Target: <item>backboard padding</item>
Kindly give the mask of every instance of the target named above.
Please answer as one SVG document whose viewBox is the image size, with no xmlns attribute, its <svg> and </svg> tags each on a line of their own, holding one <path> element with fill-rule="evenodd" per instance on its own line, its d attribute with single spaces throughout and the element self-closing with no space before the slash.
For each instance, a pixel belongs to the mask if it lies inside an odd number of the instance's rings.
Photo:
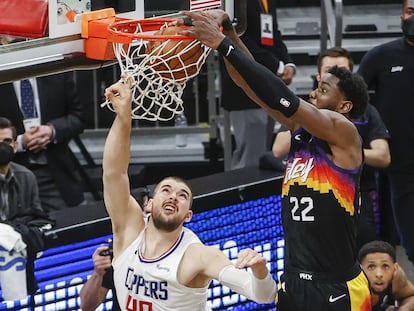
<svg viewBox="0 0 414 311">
<path fill-rule="evenodd" d="M 38 38 L 44 37 L 47 33 L 48 19 L 48 0 L 26 0 L 24 1 L 0 1 L 0 10 L 1 14 L 0 23 L 0 34 L 5 34 L 19 37 Z"/>
</svg>

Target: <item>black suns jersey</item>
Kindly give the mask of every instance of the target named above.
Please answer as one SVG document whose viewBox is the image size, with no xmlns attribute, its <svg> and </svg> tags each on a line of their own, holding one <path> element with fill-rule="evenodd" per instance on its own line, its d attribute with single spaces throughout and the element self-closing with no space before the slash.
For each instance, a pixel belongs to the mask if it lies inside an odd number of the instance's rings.
<svg viewBox="0 0 414 311">
<path fill-rule="evenodd" d="M 327 144 L 308 133 L 302 128 L 292 134 L 291 148 L 282 186 L 282 212 L 285 241 L 285 268 L 294 268 L 306 271 L 321 272 L 336 272 L 344 271 L 354 265 L 357 259 L 356 236 L 357 215 L 359 210 L 359 178 L 361 169 L 349 170 L 338 167 L 327 157 Z"/>
</svg>

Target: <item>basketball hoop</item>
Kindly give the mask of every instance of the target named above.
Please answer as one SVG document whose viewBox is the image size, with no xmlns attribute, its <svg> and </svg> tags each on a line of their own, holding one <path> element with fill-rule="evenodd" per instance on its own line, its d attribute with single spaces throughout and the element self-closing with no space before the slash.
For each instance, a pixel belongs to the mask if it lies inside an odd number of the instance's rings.
<svg viewBox="0 0 414 311">
<path fill-rule="evenodd" d="M 181 98 L 187 81 L 198 74 L 211 49 L 203 45 L 198 41 L 191 37 L 175 34 L 169 34 L 165 29 L 169 28 L 169 24 L 177 19 L 171 18 L 155 18 L 153 19 L 116 21 L 108 26 L 109 35 L 107 40 L 113 43 L 113 50 L 122 72 L 133 79 L 132 87 L 133 97 L 132 118 L 153 121 L 159 120 L 164 121 L 170 120 L 177 114 L 183 112 L 183 102 Z M 113 111 L 111 103 L 107 101 L 100 106 L 106 106 Z"/>
</svg>

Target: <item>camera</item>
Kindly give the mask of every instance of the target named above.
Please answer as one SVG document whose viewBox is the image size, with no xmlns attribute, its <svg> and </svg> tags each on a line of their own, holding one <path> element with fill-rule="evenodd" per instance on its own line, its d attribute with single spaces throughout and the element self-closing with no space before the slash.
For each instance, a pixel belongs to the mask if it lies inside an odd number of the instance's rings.
<svg viewBox="0 0 414 311">
<path fill-rule="evenodd" d="M 108 246 L 108 248 L 104 250 L 99 253 L 100 256 L 111 256 L 109 257 L 113 258 L 113 243 L 112 239 L 108 239 L 110 240 L 107 240 Z"/>
</svg>

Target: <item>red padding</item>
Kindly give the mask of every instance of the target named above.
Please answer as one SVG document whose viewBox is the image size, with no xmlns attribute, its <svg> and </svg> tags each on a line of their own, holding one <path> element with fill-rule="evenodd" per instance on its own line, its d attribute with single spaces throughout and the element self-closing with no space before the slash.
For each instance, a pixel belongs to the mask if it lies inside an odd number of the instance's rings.
<svg viewBox="0 0 414 311">
<path fill-rule="evenodd" d="M 36 38 L 45 37 L 47 33 L 48 19 L 48 0 L 18 0 L 6 1 L 2 0 L 0 3 L 0 10 L 1 14 L 0 23 L 0 34 L 7 34 L 15 36 L 31 38 Z"/>
</svg>

